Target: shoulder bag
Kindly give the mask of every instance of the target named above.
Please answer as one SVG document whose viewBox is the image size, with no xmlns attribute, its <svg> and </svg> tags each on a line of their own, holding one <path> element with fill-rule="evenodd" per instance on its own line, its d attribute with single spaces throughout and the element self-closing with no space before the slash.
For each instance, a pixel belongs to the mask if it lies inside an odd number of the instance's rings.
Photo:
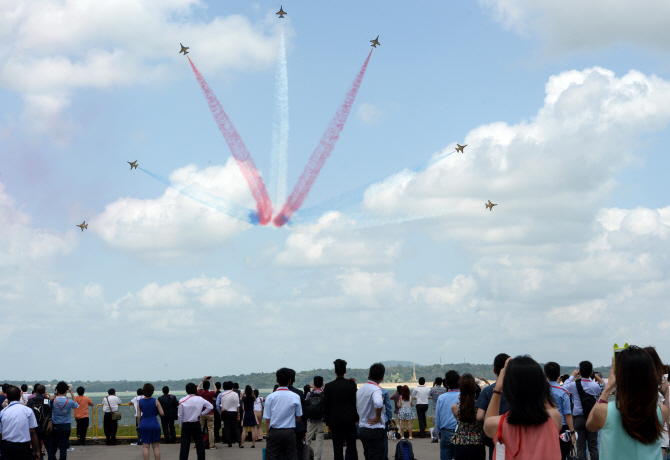
<svg viewBox="0 0 670 460">
<path fill-rule="evenodd" d="M 110 407 L 111 418 L 113 421 L 117 421 L 121 420 L 122 416 L 122 414 L 117 410 L 118 411 L 113 411 L 111 407 L 111 404 L 109 400 L 109 397 L 106 397 L 108 403 L 109 409 Z"/>
</svg>

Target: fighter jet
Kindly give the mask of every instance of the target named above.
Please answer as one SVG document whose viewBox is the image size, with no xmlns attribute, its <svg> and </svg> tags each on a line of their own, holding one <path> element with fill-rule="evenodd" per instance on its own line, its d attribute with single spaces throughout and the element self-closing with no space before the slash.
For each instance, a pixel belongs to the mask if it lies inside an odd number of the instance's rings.
<svg viewBox="0 0 670 460">
<path fill-rule="evenodd" d="M 467 144 L 462 146 L 459 144 L 457 144 L 456 152 L 461 151 L 459 152 L 464 153 L 464 150 L 463 150 L 467 145 Z"/>
<path fill-rule="evenodd" d="M 375 48 L 378 46 L 376 45 L 380 45 L 379 40 L 378 42 L 379 34 L 374 40 L 370 40 L 370 41 L 372 44 L 371 46 Z"/>
<path fill-rule="evenodd" d="M 136 170 L 138 166 L 137 161 L 136 159 L 135 161 L 131 163 L 131 162 L 127 161 L 129 162 L 126 162 L 130 164 L 130 167 L 131 171 L 134 167 Z"/>
<path fill-rule="evenodd" d="M 489 200 L 488 199 L 488 203 L 485 203 L 485 207 L 489 209 L 490 209 L 491 212 L 494 205 L 495 206 L 498 204 L 494 204 Z"/>
<path fill-rule="evenodd" d="M 285 16 L 287 13 L 283 11 L 283 8 L 280 4 L 280 11 L 275 14 L 279 15 L 279 18 L 284 18 L 284 14 Z"/>
<path fill-rule="evenodd" d="M 187 56 L 189 47 L 187 47 L 183 46 L 180 42 L 181 49 L 179 53 L 182 53 Z"/>
<path fill-rule="evenodd" d="M 85 228 L 86 230 L 88 227 L 88 223 L 87 225 L 85 220 L 82 224 L 78 225 L 75 225 L 79 227 L 80 227 L 82 232 L 83 232 Z"/>
</svg>

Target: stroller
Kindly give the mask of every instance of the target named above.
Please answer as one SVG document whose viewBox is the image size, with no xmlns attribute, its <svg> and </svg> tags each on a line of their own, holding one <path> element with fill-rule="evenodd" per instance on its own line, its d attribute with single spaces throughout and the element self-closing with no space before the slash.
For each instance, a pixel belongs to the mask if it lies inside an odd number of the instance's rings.
<svg viewBox="0 0 670 460">
<path fill-rule="evenodd" d="M 394 441 L 400 439 L 401 437 L 396 423 L 395 420 L 391 420 L 386 424 L 386 428 L 388 439 Z"/>
</svg>

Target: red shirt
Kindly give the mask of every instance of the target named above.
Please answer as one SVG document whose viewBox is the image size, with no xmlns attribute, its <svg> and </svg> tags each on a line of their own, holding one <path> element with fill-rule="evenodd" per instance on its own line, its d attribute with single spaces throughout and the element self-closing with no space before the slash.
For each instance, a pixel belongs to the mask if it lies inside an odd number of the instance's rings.
<svg viewBox="0 0 670 460">
<path fill-rule="evenodd" d="M 215 391 L 203 390 L 197 390 L 197 395 L 201 397 L 207 401 L 214 406 L 215 404 L 216 393 Z M 208 415 L 213 413 L 213 410 L 211 410 L 201 415 Z"/>
</svg>

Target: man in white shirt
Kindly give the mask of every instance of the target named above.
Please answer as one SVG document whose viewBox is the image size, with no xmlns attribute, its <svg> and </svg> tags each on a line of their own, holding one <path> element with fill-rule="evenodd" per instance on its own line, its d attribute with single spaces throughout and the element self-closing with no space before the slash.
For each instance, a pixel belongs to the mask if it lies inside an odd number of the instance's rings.
<svg viewBox="0 0 670 460">
<path fill-rule="evenodd" d="M 178 419 L 181 430 L 180 460 L 187 460 L 189 455 L 190 443 L 192 437 L 195 443 L 197 456 L 197 460 L 205 460 L 205 448 L 203 440 L 203 433 L 200 424 L 200 419 L 201 415 L 212 410 L 214 406 L 203 398 L 196 395 L 197 391 L 197 386 L 193 383 L 188 383 L 185 388 L 187 395 L 179 400 L 178 415 Z"/>
<path fill-rule="evenodd" d="M 118 428 L 118 420 L 112 420 L 112 412 L 118 412 L 119 406 L 122 402 L 115 394 L 115 389 L 108 389 L 108 395 L 102 400 L 103 412 L 104 415 L 103 420 L 103 426 L 106 439 L 106 445 L 116 445 L 116 435 Z"/>
<path fill-rule="evenodd" d="M 419 438 L 425 438 L 426 422 L 426 413 L 429 407 L 428 403 L 429 401 L 430 388 L 425 386 L 425 377 L 420 377 L 418 381 L 419 385 L 413 389 L 412 398 L 416 400 L 416 409 L 419 427 Z"/>
<path fill-rule="evenodd" d="M 143 391 L 141 388 L 136 391 L 137 396 L 133 398 L 130 402 L 133 406 L 135 410 L 135 416 L 134 416 L 136 427 L 137 429 L 138 423 L 137 418 L 138 412 L 139 402 L 143 397 Z M 130 444 L 133 445 L 142 445 L 142 443 L 138 433 L 138 438 L 136 442 Z"/>
<path fill-rule="evenodd" d="M 297 459 L 295 426 L 302 416 L 302 403 L 299 395 L 289 390 L 288 386 L 292 376 L 291 369 L 281 368 L 276 373 L 276 381 L 279 386 L 276 391 L 269 395 L 266 399 L 263 417 L 266 421 L 268 432 L 266 440 L 266 460 L 278 460 L 282 457 L 286 460 Z"/>
<path fill-rule="evenodd" d="M 356 405 L 359 418 L 359 437 L 363 445 L 364 453 L 365 460 L 384 460 L 386 433 L 382 417 L 382 413 L 384 406 L 382 391 L 379 385 L 383 380 L 385 372 L 385 366 L 381 363 L 376 363 L 371 366 L 369 373 L 368 382 L 359 389 L 356 396 Z"/>
<path fill-rule="evenodd" d="M 240 402 L 238 394 L 233 389 L 233 382 L 229 381 L 223 383 L 223 391 L 217 397 L 216 404 L 216 408 L 220 415 L 223 425 L 223 436 L 228 444 L 228 447 L 232 447 L 232 443 L 235 442 L 239 444 L 241 440 L 239 430 L 237 427 L 239 424 L 240 416 L 239 414 Z"/>
<path fill-rule="evenodd" d="M 8 406 L 0 412 L 0 448 L 3 458 L 14 460 L 29 460 L 34 459 L 39 460 L 40 456 L 40 449 L 35 431 L 37 423 L 33 410 L 19 403 L 21 396 L 21 391 L 18 387 L 12 386 L 7 391 Z"/>
</svg>

